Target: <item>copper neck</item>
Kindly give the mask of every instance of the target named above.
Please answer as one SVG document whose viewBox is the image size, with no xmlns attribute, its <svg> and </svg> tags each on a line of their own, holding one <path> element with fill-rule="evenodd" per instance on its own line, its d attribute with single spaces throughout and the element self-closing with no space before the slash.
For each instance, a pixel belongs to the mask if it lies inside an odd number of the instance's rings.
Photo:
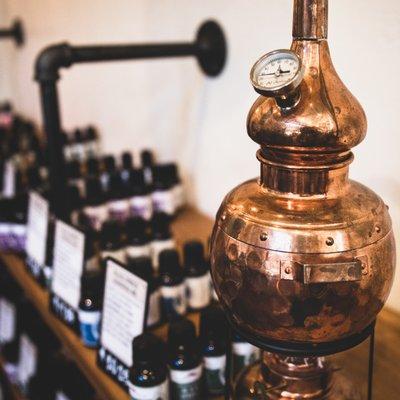
<svg viewBox="0 0 400 400">
<path fill-rule="evenodd" d="M 328 0 L 294 0 L 293 34 L 293 38 L 297 40 L 316 40 L 327 39 L 328 27 Z"/>
<path fill-rule="evenodd" d="M 270 396 L 271 399 L 293 398 L 310 399 L 319 399 L 324 398 L 330 392 L 332 384 L 332 369 L 323 357 L 287 357 L 275 354 L 263 352 L 263 373 L 265 381 L 271 383 Z"/>
</svg>

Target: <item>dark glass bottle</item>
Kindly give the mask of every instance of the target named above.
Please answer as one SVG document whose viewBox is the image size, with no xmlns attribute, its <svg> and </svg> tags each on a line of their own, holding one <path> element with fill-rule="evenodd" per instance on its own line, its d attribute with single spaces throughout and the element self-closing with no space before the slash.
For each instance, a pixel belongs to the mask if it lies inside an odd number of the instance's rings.
<svg viewBox="0 0 400 400">
<path fill-rule="evenodd" d="M 81 293 L 78 314 L 81 337 L 83 344 L 87 347 L 94 348 L 98 346 L 100 337 L 100 330 L 101 316 L 104 282 L 104 275 L 102 271 L 96 270 L 84 272 L 81 279 Z"/>
<path fill-rule="evenodd" d="M 199 310 L 208 306 L 211 302 L 210 277 L 204 255 L 204 247 L 202 243 L 198 241 L 189 241 L 184 246 L 184 262 L 185 280 L 187 295 L 188 306 L 190 310 Z"/>
<path fill-rule="evenodd" d="M 71 153 L 72 159 L 76 160 L 81 161 L 83 160 L 85 156 L 84 141 L 84 134 L 82 130 L 80 129 L 75 129 L 73 133 L 73 143 L 71 147 Z"/>
<path fill-rule="evenodd" d="M 147 185 L 152 185 L 152 168 L 154 165 L 154 156 L 152 151 L 148 150 L 143 150 L 140 155 L 141 161 L 141 165 L 144 170 L 145 176 L 145 180 Z"/>
<path fill-rule="evenodd" d="M 159 262 L 160 264 L 159 271 L 161 282 L 162 313 L 164 319 L 171 320 L 183 315 L 186 313 L 186 297 L 184 279 L 183 270 L 179 262 L 179 256 L 176 250 L 165 250 L 160 253 Z"/>
<path fill-rule="evenodd" d="M 105 221 L 102 226 L 100 234 L 100 254 L 103 266 L 105 266 L 104 261 L 106 257 L 112 257 L 118 261 L 125 263 L 125 253 L 124 246 L 122 241 L 121 232 L 121 228 L 120 224 L 116 221 Z"/>
<path fill-rule="evenodd" d="M 161 302 L 160 279 L 154 275 L 151 260 L 151 258 L 147 257 L 140 257 L 131 260 L 128 264 L 128 269 L 143 279 L 148 283 L 149 299 L 147 320 L 146 321 L 146 326 L 149 327 L 155 326 L 161 322 Z"/>
<path fill-rule="evenodd" d="M 130 371 L 130 383 L 129 388 L 131 400 L 169 400 L 168 385 L 168 380 L 166 356 L 166 351 L 164 343 L 152 334 L 146 333 L 136 337 L 133 341 L 133 366 Z"/>
<path fill-rule="evenodd" d="M 163 212 L 171 216 L 175 215 L 176 209 L 176 204 L 175 200 L 174 187 L 173 183 L 170 178 L 170 170 L 168 164 L 162 165 L 157 165 L 152 168 L 152 174 L 153 186 L 152 199 L 154 212 Z"/>
<path fill-rule="evenodd" d="M 254 362 L 260 358 L 260 349 L 244 340 L 236 331 L 233 335 L 232 346 L 232 372 L 234 378 L 246 367 Z"/>
<path fill-rule="evenodd" d="M 69 184 L 75 185 L 78 187 L 81 194 L 83 197 L 85 194 L 85 183 L 81 169 L 81 165 L 80 161 L 76 160 L 71 160 L 73 161 L 68 162 L 66 166 L 66 170 L 67 180 Z"/>
<path fill-rule="evenodd" d="M 154 213 L 151 223 L 152 233 L 152 240 L 151 244 L 152 252 L 152 259 L 154 268 L 156 272 L 158 272 L 159 262 L 159 257 L 160 253 L 164 250 L 170 249 L 174 249 L 176 245 L 175 241 L 172 235 L 170 227 L 170 218 L 167 214 L 163 213 Z"/>
<path fill-rule="evenodd" d="M 195 325 L 187 319 L 183 319 L 172 323 L 171 322 L 168 333 L 168 347 L 171 391 L 171 400 L 202 400 L 202 361 L 199 352 L 199 344 L 196 335 Z"/>
<path fill-rule="evenodd" d="M 90 126 L 86 128 L 85 143 L 85 150 L 86 158 L 98 157 L 99 153 L 99 136 L 97 131 L 95 127 L 94 126 Z"/>
<path fill-rule="evenodd" d="M 108 191 L 106 195 L 107 199 L 108 212 L 109 218 L 117 221 L 124 222 L 128 218 L 130 213 L 129 204 L 127 198 L 127 187 L 123 181 L 119 172 L 115 172 L 110 175 Z"/>
<path fill-rule="evenodd" d="M 70 183 L 67 187 L 67 203 L 69 207 L 70 213 L 69 212 L 70 218 L 70 222 L 73 226 L 77 226 L 78 224 L 79 219 L 79 215 L 83 202 L 82 198 L 81 193 L 77 185 L 71 184 Z"/>
<path fill-rule="evenodd" d="M 127 241 L 126 242 L 125 253 L 126 251 L 126 261 L 128 265 L 131 262 L 136 258 L 141 257 L 151 257 L 151 239 L 149 231 L 149 227 L 147 223 L 143 218 L 139 217 L 132 217 L 127 220 L 125 228 Z"/>
<path fill-rule="evenodd" d="M 151 187 L 146 183 L 145 178 L 145 169 L 135 169 L 130 171 L 129 178 L 129 190 L 128 194 L 129 202 L 130 212 L 132 216 L 138 216 L 143 218 L 146 220 L 150 220 L 153 214 L 153 206 L 151 194 Z"/>
<path fill-rule="evenodd" d="M 121 160 L 121 170 L 120 172 L 122 181 L 125 183 L 129 182 L 130 173 L 133 169 L 133 160 L 132 153 L 128 151 L 126 151 L 122 153 Z"/>
<path fill-rule="evenodd" d="M 88 158 L 86 162 L 86 176 L 89 177 L 98 177 L 100 172 L 100 164 L 98 158 L 96 158 L 93 156 L 92 156 Z"/>
<path fill-rule="evenodd" d="M 109 189 L 109 185 L 110 177 L 112 174 L 116 172 L 116 164 L 114 156 L 110 155 L 109 156 L 105 156 L 103 159 L 103 169 L 101 175 L 101 181 L 102 187 L 104 192 L 107 193 Z"/>
<path fill-rule="evenodd" d="M 88 222 L 90 227 L 96 231 L 100 231 L 102 225 L 108 216 L 108 212 L 107 207 L 105 203 L 105 196 L 99 177 L 87 177 L 85 184 L 86 188 L 86 193 L 85 204 L 83 210 Z"/>
<path fill-rule="evenodd" d="M 224 314 L 221 308 L 217 306 L 212 306 L 202 311 L 200 325 L 200 337 L 204 369 L 204 376 L 205 390 L 207 395 L 222 395 L 225 393 L 226 379 L 227 353 L 227 340 L 228 336 L 227 331 L 227 322 Z"/>
</svg>

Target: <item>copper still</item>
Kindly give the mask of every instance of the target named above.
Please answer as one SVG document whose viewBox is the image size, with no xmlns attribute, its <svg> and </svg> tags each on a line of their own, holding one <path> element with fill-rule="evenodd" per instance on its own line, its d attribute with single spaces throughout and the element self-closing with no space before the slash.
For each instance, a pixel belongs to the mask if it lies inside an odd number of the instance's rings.
<svg viewBox="0 0 400 400">
<path fill-rule="evenodd" d="M 257 157 L 261 164 L 260 178 L 247 181 L 233 189 L 225 198 L 218 212 L 211 242 L 212 278 L 222 305 L 235 328 L 247 338 L 265 350 L 285 349 L 289 356 L 265 351 L 262 363 L 250 367 L 239 379 L 235 399 L 261 398 L 276 399 L 357 399 L 356 395 L 334 384 L 335 376 L 326 360 L 315 355 L 314 348 L 338 345 L 338 351 L 371 326 L 385 303 L 393 281 L 395 265 L 395 244 L 388 208 L 380 197 L 369 188 L 348 178 L 349 166 L 353 159 L 351 149 L 364 139 L 367 128 L 366 116 L 360 104 L 344 85 L 333 67 L 327 40 L 328 0 L 294 0 L 293 39 L 290 51 L 279 50 L 262 57 L 253 68 L 251 76 L 255 90 L 261 94 L 249 112 L 247 126 L 249 137 L 260 145 Z M 266 397 L 256 397 L 255 382 L 260 382 L 256 375 L 262 377 Z M 290 350 L 310 350 L 311 357 L 291 357 Z M 348 394 L 337 394 L 341 389 Z"/>
</svg>

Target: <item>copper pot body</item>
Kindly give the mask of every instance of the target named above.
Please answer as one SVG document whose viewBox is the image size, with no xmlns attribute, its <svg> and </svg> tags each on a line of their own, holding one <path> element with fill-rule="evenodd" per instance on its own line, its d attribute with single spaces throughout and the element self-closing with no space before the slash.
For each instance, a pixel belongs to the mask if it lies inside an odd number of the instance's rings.
<svg viewBox="0 0 400 400">
<path fill-rule="evenodd" d="M 351 148 L 361 142 L 366 133 L 367 121 L 361 106 L 340 80 L 332 64 L 326 39 L 327 0 L 295 0 L 294 36 L 291 49 L 300 57 L 305 68 L 305 75 L 299 88 L 300 100 L 291 110 L 281 109 L 275 98 L 260 97 L 250 110 L 247 127 L 249 136 L 261 146 L 258 155 L 261 166 L 260 178 L 245 182 L 234 189 L 226 196 L 218 212 L 211 242 L 212 275 L 216 291 L 223 306 L 240 330 L 261 340 L 316 343 L 336 341 L 360 332 L 374 320 L 386 301 L 393 281 L 395 265 L 395 246 L 390 217 L 386 206 L 380 197 L 367 187 L 348 178 L 349 165 L 353 159 Z"/>
</svg>

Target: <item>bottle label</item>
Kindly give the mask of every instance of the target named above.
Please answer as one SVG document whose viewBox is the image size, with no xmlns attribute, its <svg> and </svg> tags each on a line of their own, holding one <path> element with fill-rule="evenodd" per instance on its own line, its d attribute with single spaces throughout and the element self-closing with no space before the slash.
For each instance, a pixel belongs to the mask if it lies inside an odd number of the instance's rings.
<svg viewBox="0 0 400 400">
<path fill-rule="evenodd" d="M 197 400 L 201 399 L 201 391 L 202 365 L 199 366 L 191 370 L 184 371 L 171 369 L 170 372 L 171 384 L 172 398 L 176 400 Z"/>
<path fill-rule="evenodd" d="M 156 290 L 150 294 L 149 299 L 148 311 L 147 322 L 147 326 L 149 327 L 158 323 L 161 319 L 161 293 L 159 289 Z"/>
<path fill-rule="evenodd" d="M 188 277 L 185 281 L 186 285 L 188 306 L 192 309 L 200 309 L 205 307 L 210 304 L 211 297 L 209 275 L 208 273 L 204 275 L 197 277 Z"/>
<path fill-rule="evenodd" d="M 130 212 L 129 207 L 129 203 L 125 200 L 115 200 L 108 203 L 108 210 L 109 218 L 113 220 L 122 222 L 126 221 L 129 217 Z"/>
<path fill-rule="evenodd" d="M 129 391 L 131 400 L 169 400 L 169 389 L 168 380 L 166 380 L 159 385 L 152 387 L 140 387 L 135 385 L 131 383 L 129 385 Z"/>
<path fill-rule="evenodd" d="M 242 369 L 256 361 L 260 356 L 260 349 L 253 345 L 247 342 L 234 342 L 232 345 L 232 353 L 233 373 L 235 377 Z"/>
<path fill-rule="evenodd" d="M 126 251 L 126 255 L 127 261 L 135 259 L 141 257 L 151 257 L 151 248 L 150 244 L 143 244 L 145 245 L 133 246 L 127 246 L 125 250 Z"/>
<path fill-rule="evenodd" d="M 173 317 L 185 314 L 186 312 L 186 304 L 185 287 L 183 283 L 178 285 L 172 286 L 161 286 L 162 306 L 164 316 L 169 317 Z"/>
<path fill-rule="evenodd" d="M 146 220 L 150 220 L 152 217 L 153 211 L 153 207 L 152 198 L 149 194 L 144 196 L 135 196 L 130 199 L 130 211 L 132 215 L 133 216 L 137 217 L 141 217 Z"/>
<path fill-rule="evenodd" d="M 152 193 L 152 199 L 154 212 L 163 212 L 172 216 L 176 212 L 175 205 L 175 198 L 174 194 L 173 189 L 168 189 L 170 190 L 165 190 L 161 191 L 157 190 Z"/>
<path fill-rule="evenodd" d="M 5 344 L 11 342 L 15 338 L 16 324 L 16 308 L 14 304 L 3 298 L 0 301 L 0 344 Z"/>
<path fill-rule="evenodd" d="M 87 219 L 89 224 L 91 228 L 97 231 L 100 231 L 102 226 L 103 222 L 107 220 L 108 216 L 108 210 L 106 205 L 100 205 L 98 206 L 88 206 L 84 208 L 84 214 Z"/>
<path fill-rule="evenodd" d="M 213 357 L 204 357 L 204 369 L 205 381 L 206 389 L 209 394 L 216 395 L 223 394 L 225 389 L 226 358 L 226 354 L 221 356 Z"/>
<path fill-rule="evenodd" d="M 163 240 L 159 240 L 153 241 L 151 242 L 152 262 L 156 273 L 158 272 L 159 260 L 159 254 L 164 250 L 171 249 L 175 249 L 175 242 L 173 238 L 169 238 L 171 239 Z"/>
<path fill-rule="evenodd" d="M 101 311 L 89 311 L 79 310 L 79 320 L 81 336 L 83 342 L 86 346 L 91 347 L 95 347 L 98 345 L 100 336 L 100 329 Z"/>
</svg>

